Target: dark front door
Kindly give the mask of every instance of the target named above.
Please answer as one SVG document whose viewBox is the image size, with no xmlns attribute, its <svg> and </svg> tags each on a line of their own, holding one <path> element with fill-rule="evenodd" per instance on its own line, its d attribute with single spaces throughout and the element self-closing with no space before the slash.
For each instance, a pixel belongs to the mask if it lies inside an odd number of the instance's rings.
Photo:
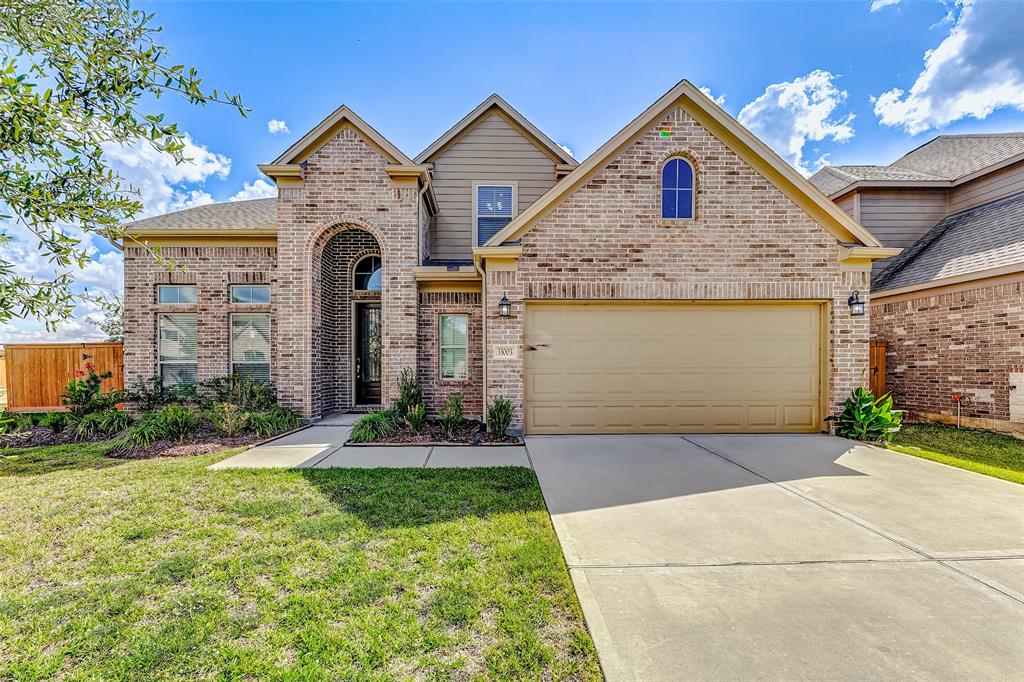
<svg viewBox="0 0 1024 682">
<path fill-rule="evenodd" d="M 381 401 L 381 357 L 382 335 L 380 304 L 358 304 L 356 311 L 356 362 L 355 371 L 356 403 L 360 405 L 378 405 Z"/>
</svg>

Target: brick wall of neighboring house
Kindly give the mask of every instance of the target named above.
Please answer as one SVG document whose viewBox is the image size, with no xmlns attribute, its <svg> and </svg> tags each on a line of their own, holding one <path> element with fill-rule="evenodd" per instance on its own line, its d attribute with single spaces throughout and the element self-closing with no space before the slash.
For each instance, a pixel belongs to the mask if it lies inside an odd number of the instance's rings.
<svg viewBox="0 0 1024 682">
<path fill-rule="evenodd" d="M 678 107 L 626 148 L 604 168 L 538 222 L 522 237 L 522 252 L 517 271 L 487 272 L 487 344 L 522 343 L 524 300 L 553 299 L 667 300 L 690 299 L 830 299 L 830 405 L 833 410 L 865 376 L 869 363 L 869 325 L 867 317 L 850 317 L 846 300 L 854 288 L 868 296 L 868 273 L 839 269 L 836 238 Z M 696 220 L 687 222 L 663 221 L 660 216 L 660 171 L 663 161 L 677 153 L 691 158 L 697 170 Z M 520 359 L 487 360 L 487 396 L 503 395 L 514 401 L 516 428 L 523 425 L 523 363 Z M 513 316 L 504 320 L 493 314 L 503 293 L 513 302 Z"/>
<path fill-rule="evenodd" d="M 872 304 L 872 335 L 887 344 L 887 389 L 892 392 L 897 407 L 922 415 L 956 416 L 956 407 L 951 394 L 961 390 L 969 399 L 961 405 L 962 416 L 982 420 L 1009 421 L 1010 374 L 1024 372 L 1024 283 L 1014 282 L 937 295 L 923 294 L 917 298 Z"/>
<path fill-rule="evenodd" d="M 196 313 L 198 330 L 197 371 L 200 380 L 230 374 L 228 315 L 233 312 L 272 312 L 276 304 L 276 249 L 272 247 L 163 247 L 160 252 L 162 258 L 176 265 L 171 271 L 141 246 L 126 246 L 124 253 L 124 331 L 124 368 L 126 385 L 157 373 L 157 315 L 161 313 Z M 271 284 L 271 306 L 230 304 L 229 291 L 230 284 Z M 162 284 L 194 284 L 198 286 L 198 302 L 193 305 L 157 304 L 156 287 Z M 281 368 L 272 361 L 271 374 L 274 383 L 282 384 Z M 277 329 L 278 317 L 272 314 L 272 330 Z"/>
<path fill-rule="evenodd" d="M 481 418 L 483 376 L 482 337 L 483 329 L 480 294 L 473 292 L 419 292 L 419 358 L 418 373 L 424 387 L 424 402 L 430 415 L 434 415 L 451 393 L 460 392 L 463 396 L 464 415 L 468 418 Z M 440 316 L 444 313 L 464 313 L 468 315 L 468 348 L 467 352 L 468 376 L 467 380 L 448 380 L 440 378 L 439 335 Z"/>
<path fill-rule="evenodd" d="M 401 368 L 416 366 L 417 289 L 412 270 L 418 265 L 419 201 L 416 187 L 395 187 L 385 170 L 389 160 L 351 128 L 343 129 L 307 159 L 304 186 L 279 189 L 278 210 L 278 293 L 279 326 L 277 364 L 291 379 L 280 387 L 282 400 L 308 417 L 317 417 L 323 404 L 321 376 L 323 372 L 317 340 L 321 338 L 318 317 L 320 288 L 313 286 L 314 261 L 334 234 L 354 227 L 372 233 L 381 247 L 383 266 L 382 317 L 384 330 L 382 387 L 384 403 L 391 402 Z"/>
<path fill-rule="evenodd" d="M 322 253 L 314 256 L 313 287 L 320 291 L 318 308 L 314 310 L 313 347 L 319 355 L 314 357 L 314 367 L 320 367 L 313 375 L 314 385 L 319 388 L 313 392 L 320 395 L 319 412 L 346 409 L 353 405 L 354 388 L 353 349 L 353 301 L 380 301 L 378 292 L 353 292 L 354 265 L 365 256 L 380 253 L 380 248 L 373 236 L 363 230 L 347 230 L 333 236 L 324 247 Z"/>
</svg>

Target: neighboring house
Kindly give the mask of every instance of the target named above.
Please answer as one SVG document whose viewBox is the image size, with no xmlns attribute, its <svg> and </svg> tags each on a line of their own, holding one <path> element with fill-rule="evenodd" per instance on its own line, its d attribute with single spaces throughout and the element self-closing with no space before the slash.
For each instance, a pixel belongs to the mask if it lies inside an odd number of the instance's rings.
<svg viewBox="0 0 1024 682">
<path fill-rule="evenodd" d="M 135 222 L 129 231 L 181 267 L 171 270 L 129 239 L 125 246 L 125 366 L 129 380 L 159 372 L 169 381 L 187 381 L 239 371 L 273 379 L 282 401 L 313 420 L 329 412 L 391 403 L 401 369 L 413 368 L 423 380 L 426 407 L 434 412 L 449 393 L 462 392 L 468 415 L 478 416 L 498 396 L 509 398 L 515 410 L 513 427 L 532 433 L 729 431 L 816 431 L 868 371 L 868 317 L 854 316 L 847 301 L 856 290 L 867 299 L 871 261 L 894 254 L 691 84 L 683 80 L 580 164 L 495 94 L 412 160 L 344 106 L 261 170 L 278 184 L 277 198 L 206 206 Z"/>
<path fill-rule="evenodd" d="M 906 247 L 900 255 L 875 267 L 872 284 L 871 321 L 872 335 L 887 344 L 888 384 L 899 406 L 922 418 L 948 422 L 956 420 L 958 393 L 963 421 L 971 426 L 1024 431 L 1024 133 L 999 134 L 939 136 L 888 166 L 843 166 L 821 169 L 810 180 L 888 246 Z"/>
</svg>

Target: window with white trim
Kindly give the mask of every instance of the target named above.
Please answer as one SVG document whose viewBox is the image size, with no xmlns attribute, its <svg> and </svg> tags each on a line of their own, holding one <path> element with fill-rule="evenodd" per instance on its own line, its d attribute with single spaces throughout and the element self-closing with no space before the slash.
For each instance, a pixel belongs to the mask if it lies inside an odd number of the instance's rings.
<svg viewBox="0 0 1024 682">
<path fill-rule="evenodd" d="M 688 220 L 693 218 L 695 210 L 694 169 L 689 161 L 680 157 L 675 157 L 666 161 L 662 169 L 662 218 L 674 220 Z"/>
<path fill-rule="evenodd" d="M 197 315 L 193 313 L 176 313 L 158 315 L 158 356 L 159 374 L 164 386 L 171 386 L 181 384 L 195 384 L 197 379 Z"/>
<path fill-rule="evenodd" d="M 257 381 L 270 382 L 271 329 L 270 331 L 270 313 L 235 313 L 230 316 L 231 338 L 231 373 L 245 375 Z"/>
<path fill-rule="evenodd" d="M 266 304 L 270 302 L 270 287 L 267 285 L 232 285 L 230 289 L 231 299 L 231 303 L 248 304 Z"/>
<path fill-rule="evenodd" d="M 195 285 L 159 285 L 157 288 L 157 297 L 158 303 L 165 304 L 193 304 L 197 302 L 198 287 Z"/>
<path fill-rule="evenodd" d="M 510 184 L 476 184 L 475 211 L 477 246 L 482 245 L 509 223 L 514 216 L 515 186 Z"/>
<path fill-rule="evenodd" d="M 440 319 L 440 375 L 442 379 L 451 379 L 460 380 L 468 378 L 468 314 L 441 314 Z"/>
</svg>

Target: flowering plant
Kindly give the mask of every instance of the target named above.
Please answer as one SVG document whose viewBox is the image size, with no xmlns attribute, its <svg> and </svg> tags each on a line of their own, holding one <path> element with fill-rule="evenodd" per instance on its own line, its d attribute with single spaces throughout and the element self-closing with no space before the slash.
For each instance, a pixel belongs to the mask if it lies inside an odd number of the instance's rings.
<svg viewBox="0 0 1024 682">
<path fill-rule="evenodd" d="M 61 395 L 62 403 L 75 418 L 94 412 L 100 412 L 112 409 L 119 403 L 123 401 L 123 392 L 118 390 L 102 392 L 102 381 L 111 377 L 112 372 L 97 373 L 93 363 L 86 361 L 82 370 L 76 370 L 75 375 L 66 385 Z"/>
</svg>

